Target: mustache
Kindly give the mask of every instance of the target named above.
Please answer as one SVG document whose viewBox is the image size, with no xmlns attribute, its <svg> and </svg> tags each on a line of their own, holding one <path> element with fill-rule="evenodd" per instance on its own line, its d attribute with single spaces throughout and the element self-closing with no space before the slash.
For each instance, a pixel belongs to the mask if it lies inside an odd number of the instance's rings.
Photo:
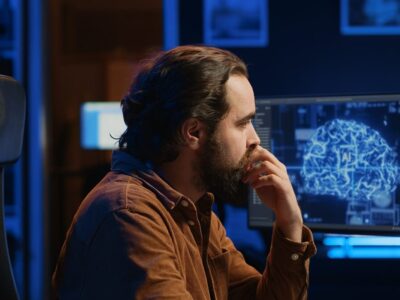
<svg viewBox="0 0 400 300">
<path fill-rule="evenodd" d="M 247 168 L 250 163 L 250 158 L 252 154 L 255 150 L 257 146 L 256 145 L 252 145 L 247 149 L 245 153 L 241 159 L 238 164 L 238 168 L 236 169 L 240 169 L 242 174 L 241 175 L 242 177 L 247 170 Z"/>
<path fill-rule="evenodd" d="M 249 147 L 241 158 L 236 166 L 232 168 L 230 173 L 232 177 L 232 179 L 235 179 L 235 181 L 240 182 L 241 180 L 246 174 L 249 168 L 251 160 L 250 159 L 251 156 L 256 147 Z"/>
</svg>

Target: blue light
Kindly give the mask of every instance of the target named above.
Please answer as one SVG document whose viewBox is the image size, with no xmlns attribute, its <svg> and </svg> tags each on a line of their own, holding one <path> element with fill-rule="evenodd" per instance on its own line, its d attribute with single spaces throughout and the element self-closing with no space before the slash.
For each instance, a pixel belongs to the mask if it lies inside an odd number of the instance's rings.
<svg viewBox="0 0 400 300">
<path fill-rule="evenodd" d="M 171 49 L 179 45 L 179 24 L 178 26 L 179 18 L 179 0 L 163 0 L 164 31 L 164 49 L 167 50 Z"/>
<path fill-rule="evenodd" d="M 389 259 L 400 258 L 400 237 L 376 237 L 368 236 L 364 237 L 346 236 L 328 236 L 323 239 L 323 244 L 328 247 L 327 256 L 331 259 Z"/>
<path fill-rule="evenodd" d="M 400 246 L 400 237 L 374 237 L 370 236 L 364 237 L 358 237 L 332 236 L 328 236 L 323 239 L 323 244 L 326 246 L 343 246 L 347 244 L 351 246 Z"/>
<path fill-rule="evenodd" d="M 354 248 L 348 249 L 344 249 L 340 248 L 332 249 L 328 251 L 327 256 L 332 259 L 346 259 L 344 258 L 353 259 L 389 259 L 400 258 L 400 247 L 387 248 L 373 247 L 367 247 L 369 248 L 355 249 Z"/>
<path fill-rule="evenodd" d="M 46 126 L 46 105 L 47 76 L 46 59 L 48 55 L 45 50 L 46 38 L 46 18 L 44 6 L 44 1 L 38 0 L 27 1 L 27 12 L 29 16 L 27 26 L 28 43 L 27 44 L 28 61 L 27 82 L 28 116 L 27 132 L 28 140 L 28 170 L 27 178 L 29 178 L 28 186 L 27 217 L 29 221 L 29 225 L 27 234 L 29 237 L 29 265 L 27 269 L 28 286 L 27 289 L 27 298 L 34 300 L 47 299 L 49 271 L 47 265 L 49 255 L 47 245 L 47 237 L 46 220 L 48 216 L 46 195 L 45 188 L 45 182 L 47 178 L 45 165 L 47 137 Z"/>
<path fill-rule="evenodd" d="M 348 239 L 348 244 L 352 246 L 399 246 L 400 248 L 400 237 L 350 237 Z"/>
<path fill-rule="evenodd" d="M 327 237 L 323 239 L 323 244 L 326 246 L 344 246 L 346 242 L 346 238 L 344 237 Z"/>
</svg>

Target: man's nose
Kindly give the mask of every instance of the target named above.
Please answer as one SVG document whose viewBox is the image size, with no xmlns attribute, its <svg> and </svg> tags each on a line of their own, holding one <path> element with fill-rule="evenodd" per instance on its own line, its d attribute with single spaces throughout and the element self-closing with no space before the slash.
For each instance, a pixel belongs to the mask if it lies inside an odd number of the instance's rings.
<svg viewBox="0 0 400 300">
<path fill-rule="evenodd" d="M 247 148 L 251 147 L 255 147 L 259 145 L 260 145 L 260 139 L 252 123 L 249 129 L 250 130 L 249 135 L 247 141 Z"/>
</svg>

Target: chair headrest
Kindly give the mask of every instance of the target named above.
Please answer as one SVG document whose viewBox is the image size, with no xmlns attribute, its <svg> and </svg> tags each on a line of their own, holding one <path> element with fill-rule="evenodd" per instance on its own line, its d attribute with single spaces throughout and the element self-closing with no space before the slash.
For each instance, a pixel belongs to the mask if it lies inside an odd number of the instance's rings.
<svg viewBox="0 0 400 300">
<path fill-rule="evenodd" d="M 14 79 L 8 76 L 0 75 L 0 165 L 3 165 L 15 162 L 21 154 L 22 150 L 23 137 L 26 111 L 26 102 L 24 90 L 20 84 Z"/>
</svg>

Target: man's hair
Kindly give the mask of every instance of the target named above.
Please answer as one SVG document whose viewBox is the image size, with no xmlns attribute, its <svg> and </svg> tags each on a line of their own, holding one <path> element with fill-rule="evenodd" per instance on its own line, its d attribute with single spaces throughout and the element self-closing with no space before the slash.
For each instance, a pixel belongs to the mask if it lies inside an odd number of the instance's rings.
<svg viewBox="0 0 400 300">
<path fill-rule="evenodd" d="M 121 136 L 119 140 L 119 146 L 121 150 L 126 151 L 142 161 L 157 164 L 175 160 L 179 154 L 179 149 L 184 143 L 180 130 L 183 122 L 189 118 L 196 118 L 205 124 L 209 135 L 213 134 L 219 121 L 229 112 L 229 105 L 226 100 L 226 89 L 225 84 L 231 75 L 240 75 L 248 77 L 246 65 L 235 55 L 228 51 L 212 47 L 194 46 L 181 46 L 162 53 L 146 62 L 132 84 L 128 93 L 121 101 L 123 116 L 127 129 Z"/>
</svg>

